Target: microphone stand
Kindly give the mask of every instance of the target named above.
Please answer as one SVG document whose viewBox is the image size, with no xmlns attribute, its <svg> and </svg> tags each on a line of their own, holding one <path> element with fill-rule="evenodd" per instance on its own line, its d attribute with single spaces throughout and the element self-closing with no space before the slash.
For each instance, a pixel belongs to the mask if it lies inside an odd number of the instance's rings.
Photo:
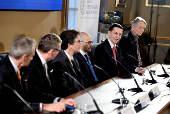
<svg viewBox="0 0 170 114">
<path fill-rule="evenodd" d="M 146 60 L 150 60 L 149 54 L 150 52 L 151 38 L 151 34 L 152 20 L 152 15 L 154 11 L 153 10 L 153 0 L 152 0 L 152 4 L 151 8 L 150 17 L 149 24 L 150 22 L 150 27 L 148 27 L 149 38 L 148 39 L 148 52 L 147 50 L 148 54 L 147 57 L 148 59 Z M 148 61 L 149 66 L 150 64 L 150 62 Z"/>
<path fill-rule="evenodd" d="M 123 65 L 117 60 L 116 60 L 128 73 L 132 76 L 136 84 L 137 88 L 133 88 L 127 90 L 129 91 L 136 92 L 138 92 L 136 93 L 143 92 L 142 88 L 140 88 L 135 78 Z M 112 56 L 110 57 L 115 60 Z"/>
<path fill-rule="evenodd" d="M 129 102 L 129 101 L 124 95 L 123 90 L 124 89 L 120 88 L 119 84 L 116 83 L 113 79 L 114 78 L 112 78 L 107 74 L 109 73 L 106 73 L 103 69 L 98 66 L 94 64 L 95 67 L 103 71 L 105 75 L 107 75 L 118 87 L 120 92 L 123 97 L 122 105 L 123 104 L 128 104 Z M 121 104 L 120 101 L 120 99 L 116 99 L 112 100 L 112 103 Z M 122 106 L 121 108 L 123 108 Z"/>
<path fill-rule="evenodd" d="M 157 0 L 158 5 L 156 6 L 158 6 L 157 9 L 156 24 L 155 31 L 155 38 L 154 45 L 155 43 L 154 48 L 154 57 L 156 56 L 156 52 L 157 44 L 157 40 L 156 40 L 158 28 L 158 19 L 160 15 L 159 14 L 159 4 L 160 0 Z M 155 63 L 155 59 L 153 61 L 153 63 Z"/>
<path fill-rule="evenodd" d="M 163 64 L 160 64 L 164 72 L 164 74 L 160 75 L 156 75 L 159 77 L 166 77 L 164 78 L 170 77 L 167 73 L 162 65 Z"/>
<path fill-rule="evenodd" d="M 90 111 L 86 113 L 88 114 L 104 114 L 99 108 L 96 101 L 95 100 L 89 91 L 83 87 L 84 86 L 80 84 L 75 78 L 65 71 L 60 69 L 60 71 L 70 77 L 80 86 L 90 95 L 93 100 L 94 103 L 97 109 L 97 111 Z"/>
<path fill-rule="evenodd" d="M 161 66 L 164 72 L 164 74 L 160 75 L 156 75 L 159 77 L 166 77 L 164 78 L 170 77 L 167 73 L 162 65 L 163 64 L 160 64 L 160 62 L 154 57 L 152 57 L 158 61 Z M 144 48 L 142 48 L 146 50 L 144 51 L 148 51 Z M 152 55 L 150 52 L 149 53 Z M 159 47 L 159 46 L 158 45 L 158 47 Z"/>
<path fill-rule="evenodd" d="M 125 54 L 132 58 L 141 63 L 142 65 L 143 66 L 149 71 L 150 77 L 151 75 L 152 80 L 149 80 L 148 83 L 151 83 L 154 84 L 158 82 L 154 79 L 152 74 L 148 68 L 143 65 L 143 63 L 139 61 L 134 57 L 133 56 L 128 54 L 128 53 Z"/>
<path fill-rule="evenodd" d="M 22 101 L 33 113 L 34 114 L 36 114 L 30 105 L 19 95 L 17 91 L 13 89 L 9 86 L 5 84 L 4 83 L 4 87 L 8 88 L 9 89 Z"/>
</svg>

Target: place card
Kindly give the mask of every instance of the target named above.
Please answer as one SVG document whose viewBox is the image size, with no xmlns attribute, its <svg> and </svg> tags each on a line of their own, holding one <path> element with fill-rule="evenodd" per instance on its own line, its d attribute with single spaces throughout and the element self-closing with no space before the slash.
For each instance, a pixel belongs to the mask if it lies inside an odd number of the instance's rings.
<svg viewBox="0 0 170 114">
<path fill-rule="evenodd" d="M 158 87 L 159 86 L 155 86 L 155 87 L 151 89 L 152 94 L 153 92 L 154 98 L 158 96 L 159 94 L 160 96 L 160 91 Z"/>
<path fill-rule="evenodd" d="M 134 110 L 131 105 L 128 106 L 120 110 L 120 113 L 123 114 L 136 114 Z"/>
<path fill-rule="evenodd" d="M 148 93 L 146 93 L 146 94 L 139 98 L 140 104 L 141 104 L 141 108 L 146 107 L 144 106 L 148 106 L 147 105 L 150 101 L 150 99 Z"/>
</svg>

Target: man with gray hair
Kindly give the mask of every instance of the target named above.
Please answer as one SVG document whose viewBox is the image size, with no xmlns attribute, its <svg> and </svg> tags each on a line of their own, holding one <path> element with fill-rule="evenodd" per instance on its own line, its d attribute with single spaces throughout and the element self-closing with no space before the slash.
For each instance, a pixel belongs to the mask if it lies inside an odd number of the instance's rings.
<svg viewBox="0 0 170 114">
<path fill-rule="evenodd" d="M 60 38 L 60 37 L 53 33 L 50 33 L 45 35 L 41 38 L 37 49 L 35 49 L 35 55 L 29 65 L 28 68 L 30 76 L 29 75 L 30 84 L 28 85 L 32 85 L 31 88 L 30 90 L 29 88 L 29 93 L 28 97 L 29 101 L 38 102 L 53 102 L 53 101 L 57 95 L 57 90 L 55 86 L 54 88 L 54 81 L 50 71 L 51 71 L 50 65 L 50 61 L 54 59 L 58 54 L 61 50 L 61 45 L 62 41 Z M 56 100 L 58 100 L 57 98 Z"/>
<path fill-rule="evenodd" d="M 75 106 L 75 102 L 72 100 L 65 102 L 60 102 L 48 104 L 36 103 L 30 102 L 32 103 L 26 103 L 20 98 L 22 97 L 25 99 L 28 81 L 28 74 L 27 70 L 23 70 L 20 74 L 20 69 L 26 67 L 24 66 L 28 66 L 34 55 L 35 51 L 35 45 L 36 43 L 34 39 L 31 39 L 27 37 L 19 37 L 13 41 L 9 54 L 4 59 L 0 61 L 0 101 L 1 113 L 10 114 L 14 113 L 15 114 L 29 113 L 33 112 L 32 110 L 33 108 L 34 112 L 38 113 L 42 111 L 57 112 L 62 112 L 65 110 L 65 106 L 66 104 Z M 28 107 L 29 104 L 32 107 Z M 18 97 L 20 95 L 21 97 Z M 18 94 L 15 93 L 17 92 Z"/>
<path fill-rule="evenodd" d="M 124 58 L 125 62 L 129 64 L 129 65 L 138 66 L 142 66 L 141 58 L 140 53 L 140 45 L 139 38 L 142 34 L 143 33 L 145 28 L 147 24 L 145 20 L 144 19 L 140 17 L 136 17 L 131 23 L 131 29 L 128 33 L 123 36 L 119 43 L 119 47 L 121 48 L 122 55 Z M 136 61 L 135 59 L 136 57 Z"/>
</svg>

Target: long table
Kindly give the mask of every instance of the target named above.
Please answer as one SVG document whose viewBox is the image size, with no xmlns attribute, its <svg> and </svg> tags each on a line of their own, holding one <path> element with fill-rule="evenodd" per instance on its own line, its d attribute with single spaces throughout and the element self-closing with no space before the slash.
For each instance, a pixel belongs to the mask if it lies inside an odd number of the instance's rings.
<svg viewBox="0 0 170 114">
<path fill-rule="evenodd" d="M 128 91 L 128 89 L 137 87 L 136 86 L 136 85 L 133 79 L 134 78 L 126 78 L 114 77 L 113 79 L 118 83 L 120 87 L 124 87 L 125 89 L 124 93 L 125 97 L 129 100 L 129 104 L 127 105 L 132 105 L 130 106 L 134 107 L 134 105 L 138 99 L 138 98 L 147 93 L 149 93 L 149 92 L 153 87 L 158 86 L 158 87 L 161 92 L 161 94 L 149 103 L 147 107 L 139 112 L 137 113 L 140 114 L 150 113 L 155 114 L 162 114 L 166 112 L 169 109 L 170 105 L 170 89 L 165 85 L 170 78 L 169 77 L 164 79 L 164 78 L 156 76 L 163 73 L 162 69 L 160 65 L 151 65 L 149 68 L 151 67 L 151 69 L 156 67 L 156 74 L 153 75 L 155 79 L 158 83 L 154 84 L 148 84 L 150 85 L 143 84 L 142 86 L 142 82 L 143 78 L 151 79 L 151 78 L 147 69 L 144 75 L 146 76 L 140 76 L 137 74 L 133 74 L 133 75 L 136 79 L 139 85 L 143 90 L 145 92 L 141 92 L 136 94 L 133 92 Z M 110 79 L 87 89 L 93 96 L 97 103 L 98 103 L 99 107 L 104 114 L 116 114 L 117 112 L 117 107 L 121 106 L 118 104 L 111 103 L 113 99 L 116 99 L 121 97 L 120 93 L 118 92 L 118 88 L 116 84 Z M 96 108 L 90 95 L 84 90 L 81 91 L 76 93 L 65 98 L 73 98 L 76 102 L 78 104 L 83 103 L 87 104 L 87 111 L 96 110 Z M 168 65 L 163 65 L 168 73 L 170 73 L 170 70 Z"/>
</svg>

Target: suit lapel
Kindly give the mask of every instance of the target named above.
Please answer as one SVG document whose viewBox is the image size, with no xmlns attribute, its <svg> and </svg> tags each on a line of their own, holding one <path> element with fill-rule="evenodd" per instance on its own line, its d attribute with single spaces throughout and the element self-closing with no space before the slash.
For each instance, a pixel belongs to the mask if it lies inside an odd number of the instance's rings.
<svg viewBox="0 0 170 114">
<path fill-rule="evenodd" d="M 112 50 L 110 45 L 107 39 L 106 39 L 104 43 L 105 43 L 106 51 L 108 54 L 108 55 L 112 55 L 113 57 L 113 50 Z"/>
<path fill-rule="evenodd" d="M 137 49 L 136 44 L 136 42 L 134 42 L 134 37 L 131 32 L 131 30 L 128 35 L 129 35 L 130 43 L 132 47 L 133 51 L 133 52 L 137 54 L 137 50 L 135 49 Z M 134 56 L 134 55 L 133 54 L 133 56 Z"/>
<path fill-rule="evenodd" d="M 39 73 L 41 77 L 40 77 L 42 81 L 42 83 L 47 85 L 47 82 L 50 87 L 49 81 L 48 81 L 44 67 L 42 64 L 42 63 L 37 53 L 38 52 L 35 52 L 35 56 L 33 57 L 35 57 L 34 62 L 36 66 L 37 70 L 39 70 Z M 53 82 L 52 77 L 49 70 L 49 66 L 48 68 L 48 75 L 51 82 L 52 84 Z M 48 62 L 47 67 L 49 64 Z"/>
<path fill-rule="evenodd" d="M 66 52 L 62 52 L 61 55 L 64 61 L 63 61 L 66 66 L 68 71 L 70 72 L 67 72 L 73 75 L 73 73 L 75 77 L 76 75 L 76 74 L 73 67 L 70 62 L 66 54 L 64 53 Z"/>
<path fill-rule="evenodd" d="M 5 59 L 5 62 L 7 66 L 7 71 L 8 69 L 9 76 L 13 84 L 14 89 L 20 94 L 23 96 L 24 96 L 24 94 L 22 90 L 22 87 L 20 83 L 16 73 L 9 59 L 8 54 Z"/>
</svg>

